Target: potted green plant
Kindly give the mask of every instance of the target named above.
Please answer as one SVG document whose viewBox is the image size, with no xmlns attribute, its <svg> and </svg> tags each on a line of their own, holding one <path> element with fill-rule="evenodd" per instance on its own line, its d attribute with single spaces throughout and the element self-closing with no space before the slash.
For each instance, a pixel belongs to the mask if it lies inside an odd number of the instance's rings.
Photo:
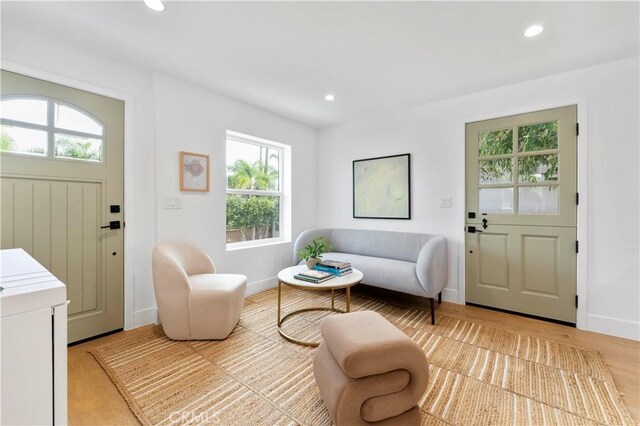
<svg viewBox="0 0 640 426">
<path fill-rule="evenodd" d="M 322 254 L 331 251 L 333 248 L 325 237 L 319 236 L 313 239 L 312 243 L 306 246 L 301 250 L 297 253 L 300 258 L 301 259 L 306 261 L 306 265 L 312 270 L 322 257 Z"/>
</svg>

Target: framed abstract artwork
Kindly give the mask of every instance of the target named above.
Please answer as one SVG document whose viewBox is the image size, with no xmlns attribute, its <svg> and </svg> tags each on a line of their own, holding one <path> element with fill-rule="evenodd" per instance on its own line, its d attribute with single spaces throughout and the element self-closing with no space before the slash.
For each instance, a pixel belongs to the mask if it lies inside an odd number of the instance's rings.
<svg viewBox="0 0 640 426">
<path fill-rule="evenodd" d="M 391 156 L 372 158 L 353 161 L 353 218 L 382 219 L 411 219 L 410 186 L 410 153 Z"/>
<path fill-rule="evenodd" d="M 180 166 L 180 191 L 203 192 L 209 192 L 209 173 L 210 169 L 209 162 L 209 156 L 207 155 L 181 151 L 179 160 Z"/>
</svg>

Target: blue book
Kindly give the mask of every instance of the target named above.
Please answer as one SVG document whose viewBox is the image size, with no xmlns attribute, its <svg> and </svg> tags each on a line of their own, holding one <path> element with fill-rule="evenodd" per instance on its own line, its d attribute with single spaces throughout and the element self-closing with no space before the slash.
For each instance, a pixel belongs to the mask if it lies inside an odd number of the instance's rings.
<svg viewBox="0 0 640 426">
<path fill-rule="evenodd" d="M 345 275 L 352 272 L 352 269 L 350 268 L 345 269 L 341 270 L 335 268 L 329 267 L 322 265 L 317 264 L 314 269 L 319 270 L 317 271 L 327 272 L 337 276 L 340 276 Z"/>
</svg>

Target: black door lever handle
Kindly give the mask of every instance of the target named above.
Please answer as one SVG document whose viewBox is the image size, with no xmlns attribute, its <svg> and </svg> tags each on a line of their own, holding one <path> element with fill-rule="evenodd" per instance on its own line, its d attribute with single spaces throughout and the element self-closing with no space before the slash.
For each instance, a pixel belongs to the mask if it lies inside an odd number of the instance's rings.
<svg viewBox="0 0 640 426">
<path fill-rule="evenodd" d="M 112 230 L 121 228 L 120 221 L 110 221 L 109 225 L 102 226 L 99 228 L 104 229 L 110 229 Z"/>
<path fill-rule="evenodd" d="M 483 229 L 486 229 L 488 227 L 487 222 L 488 224 L 488 220 L 485 218 L 482 219 L 483 226 L 482 224 Z"/>
</svg>

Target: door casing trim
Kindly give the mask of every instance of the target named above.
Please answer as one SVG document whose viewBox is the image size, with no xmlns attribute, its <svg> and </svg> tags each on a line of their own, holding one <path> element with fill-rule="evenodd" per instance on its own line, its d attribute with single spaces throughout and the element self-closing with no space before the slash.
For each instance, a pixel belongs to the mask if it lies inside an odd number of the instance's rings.
<svg viewBox="0 0 640 426">
<path fill-rule="evenodd" d="M 588 291 L 588 226 L 588 175 L 587 171 L 588 161 L 588 101 L 586 96 L 560 98 L 546 103 L 521 106 L 480 115 L 466 117 L 457 121 L 457 138 L 460 151 L 458 155 L 462 163 L 463 176 L 459 191 L 462 208 L 458 211 L 458 218 L 459 230 L 456 234 L 459 242 L 458 247 L 458 304 L 466 304 L 465 289 L 466 284 L 465 267 L 465 255 L 466 251 L 465 242 L 465 210 L 466 184 L 465 141 L 466 124 L 481 121 L 563 107 L 575 105 L 577 109 L 577 121 L 580 125 L 580 133 L 577 137 L 577 190 L 580 195 L 580 201 L 577 207 L 577 238 L 580 242 L 580 249 L 577 255 L 577 275 L 576 290 L 580 302 L 576 314 L 576 329 L 588 329 Z"/>
<path fill-rule="evenodd" d="M 11 61 L 2 60 L 1 67 L 8 71 L 66 86 L 123 101 L 125 106 L 124 127 L 124 206 L 133 206 L 134 171 L 133 156 L 134 112 L 134 96 L 89 83 L 36 68 L 19 64 Z M 134 313 L 135 307 L 134 302 L 133 253 L 134 243 L 133 232 L 124 232 L 124 238 L 124 322 L 124 330 L 135 328 Z M 135 225 L 130 209 L 124 208 L 124 222 L 129 223 L 130 229 Z"/>
</svg>

